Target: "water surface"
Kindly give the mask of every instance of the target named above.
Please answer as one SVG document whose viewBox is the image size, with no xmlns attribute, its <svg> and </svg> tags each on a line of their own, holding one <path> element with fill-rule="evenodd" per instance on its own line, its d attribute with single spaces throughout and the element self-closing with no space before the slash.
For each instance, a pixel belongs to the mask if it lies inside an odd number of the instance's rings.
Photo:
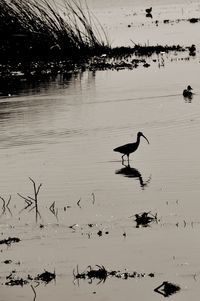
<svg viewBox="0 0 200 301">
<path fill-rule="evenodd" d="M 86 72 L 69 76 L 66 80 L 59 76 L 50 82 L 28 85 L 24 85 L 23 89 L 8 91 L 10 96 L 0 98 L 0 136 L 1 196 L 6 200 L 12 196 L 9 208 L 1 216 L 1 226 L 2 239 L 9 236 L 21 237 L 22 241 L 9 247 L 1 246 L 1 283 L 14 268 L 19 276 L 36 275 L 45 270 L 56 271 L 56 281 L 46 286 L 41 285 L 36 288 L 37 301 L 45 298 L 63 300 L 67 298 L 71 300 L 112 300 L 136 298 L 142 300 L 160 300 L 161 296 L 154 293 L 154 289 L 165 280 L 181 285 L 182 291 L 173 296 L 173 300 L 196 300 L 199 294 L 200 246 L 198 242 L 200 229 L 199 208 L 200 178 L 199 155 L 200 151 L 199 136 L 200 125 L 199 108 L 199 51 L 196 57 L 189 57 L 188 53 L 181 55 L 181 60 L 178 54 L 163 54 L 150 61 L 151 67 L 147 69 L 141 66 L 133 70 Z M 89 285 L 87 281 L 73 282 L 73 270 L 78 265 L 81 272 L 89 265 L 102 264 L 109 269 L 136 271 L 155 274 L 155 278 L 132 279 L 128 280 L 116 279 L 109 279 L 103 284 L 97 285 L 95 281 Z M 115 147 L 135 140 L 138 131 L 142 131 L 150 141 L 149 145 L 143 139 L 137 152 L 130 157 L 130 169 L 122 164 L 120 155 L 112 151 Z M 43 183 L 39 196 L 39 209 L 42 217 L 36 225 L 34 211 L 22 210 L 25 206 L 24 200 L 17 194 L 32 195 L 33 188 L 29 178 L 33 178 L 37 184 Z M 22 287 L 7 287 L 2 284 L 0 300 L 25 300 L 34 298 L 30 285 Z M 146 228 L 136 228 L 133 215 L 144 211 L 157 213 L 160 221 Z M 188 38 L 188 44 L 192 38 L 184 33 L 187 25 L 187 33 L 191 32 L 191 26 L 197 30 L 198 24 L 183 23 L 180 27 L 180 36 Z M 192 100 L 185 100 L 182 95 L 182 91 L 188 84 L 192 84 L 195 94 Z M 53 202 L 58 212 L 57 217 L 48 209 Z M 2 262 L 10 258 L 13 262 L 8 266 Z M 96 234 L 99 230 L 103 231 L 102 238 Z M 159 37 L 162 33 L 162 28 L 158 27 Z M 176 8 L 181 10 L 182 1 Z M 154 28 L 148 31 L 153 35 Z M 73 228 L 68 227 L 75 224 Z"/>
</svg>

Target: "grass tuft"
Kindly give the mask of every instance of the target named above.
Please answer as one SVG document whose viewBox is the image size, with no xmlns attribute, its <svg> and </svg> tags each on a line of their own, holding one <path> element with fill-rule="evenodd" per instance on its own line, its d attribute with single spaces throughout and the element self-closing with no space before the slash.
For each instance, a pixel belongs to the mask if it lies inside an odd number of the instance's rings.
<svg viewBox="0 0 200 301">
<path fill-rule="evenodd" d="M 105 31 L 98 21 L 89 9 L 86 3 L 83 5 L 77 0 L 64 0 L 60 6 L 53 0 L 0 0 L 0 35 L 1 39 L 0 46 L 0 56 L 2 62 L 12 61 L 51 60 L 57 60 L 74 57 L 100 53 L 105 49 L 110 47 Z"/>
</svg>

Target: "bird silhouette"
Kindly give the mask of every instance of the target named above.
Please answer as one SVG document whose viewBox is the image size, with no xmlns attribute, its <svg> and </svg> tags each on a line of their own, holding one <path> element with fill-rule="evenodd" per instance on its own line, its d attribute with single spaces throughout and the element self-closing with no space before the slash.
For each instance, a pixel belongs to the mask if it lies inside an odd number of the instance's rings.
<svg viewBox="0 0 200 301">
<path fill-rule="evenodd" d="M 188 85 L 186 89 L 183 90 L 183 96 L 187 98 L 192 98 L 193 94 L 192 90 L 194 89 L 189 85 Z"/>
<path fill-rule="evenodd" d="M 113 150 L 113 151 L 118 152 L 123 154 L 122 157 L 122 162 L 124 161 L 124 157 L 126 154 L 128 161 L 129 164 L 129 155 L 137 150 L 138 147 L 140 143 L 140 138 L 141 136 L 146 139 L 147 142 L 149 143 L 148 139 L 146 138 L 142 132 L 138 132 L 137 135 L 137 141 L 133 143 L 129 143 L 118 147 L 114 149 Z"/>
<path fill-rule="evenodd" d="M 152 7 L 146 9 L 145 10 L 147 14 L 151 14 L 152 11 Z"/>
</svg>

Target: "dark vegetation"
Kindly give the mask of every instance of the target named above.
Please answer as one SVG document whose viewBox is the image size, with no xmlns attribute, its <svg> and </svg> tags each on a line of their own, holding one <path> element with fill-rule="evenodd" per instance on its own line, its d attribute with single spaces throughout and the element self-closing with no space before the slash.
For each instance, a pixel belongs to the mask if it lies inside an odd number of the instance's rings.
<svg viewBox="0 0 200 301">
<path fill-rule="evenodd" d="M 0 0 L 0 90 L 8 88 L 14 84 L 17 86 L 21 82 L 27 81 L 32 82 L 39 79 L 49 79 L 60 74 L 64 76 L 70 72 L 84 71 L 86 68 L 90 70 L 101 70 L 108 69 L 115 70 L 136 68 L 140 65 L 147 68 L 151 65 L 144 59 L 154 54 L 159 54 L 165 52 L 176 52 L 189 51 L 188 47 L 183 47 L 179 45 L 165 46 L 158 45 L 154 46 L 134 44 L 134 47 L 118 47 L 112 48 L 104 29 L 86 5 L 82 5 L 78 0 L 63 0 L 62 5 L 58 5 L 52 0 Z M 134 59 L 129 58 L 134 55 Z"/>
<path fill-rule="evenodd" d="M 123 271 L 117 270 L 108 270 L 102 265 L 95 265 L 95 267 L 89 266 L 82 272 L 79 272 L 78 266 L 73 272 L 74 282 L 79 284 L 79 280 L 85 280 L 91 284 L 92 282 L 103 283 L 110 278 L 115 278 L 124 280 L 131 279 L 142 279 L 146 277 L 150 278 L 155 277 L 155 272 L 147 272 L 149 273 L 135 271 L 131 272 L 125 269 Z M 35 276 L 28 275 L 23 277 L 18 275 L 16 270 L 12 270 L 4 280 L 3 279 L 1 285 L 12 286 L 22 286 L 29 285 L 34 293 L 34 301 L 36 297 L 36 287 L 41 284 L 47 284 L 56 278 L 56 273 L 45 271 Z M 33 187 L 33 196 L 28 195 L 24 196 L 18 194 L 25 202 L 25 207 L 20 212 L 20 213 L 25 210 L 34 211 L 37 223 L 38 221 L 38 217 L 41 218 L 38 206 L 39 194 L 42 184 L 37 185 L 35 181 L 31 178 L 29 179 Z M 160 221 L 157 216 L 157 213 L 154 214 L 150 212 L 142 212 L 134 215 L 136 224 L 136 227 L 146 227 L 150 225 L 154 222 L 156 223 Z M 181 290 L 179 286 L 165 280 L 163 283 L 154 289 L 155 292 L 167 297 Z M 6 214 L 6 209 L 12 216 L 9 206 L 11 199 L 10 195 L 7 201 L 2 197 L 0 197 L 3 203 L 2 208 L 3 214 Z M 3 244 L 9 245 L 12 243 L 16 243 L 22 241 L 16 237 L 10 237 L 7 239 L 0 240 L 0 245 Z M 55 200 L 48 209 L 56 218 L 58 221 L 58 207 L 57 209 Z M 9 259 L 2 261 L 2 263 L 10 265 L 15 264 L 20 265 L 20 262 L 16 263 Z M 96 199 L 95 194 L 91 193 L 91 204 L 95 206 Z M 105 231 L 99 230 L 96 234 L 101 237 L 104 234 L 109 234 L 109 231 Z M 92 228 L 98 225 L 93 223 L 88 223 L 86 227 Z M 76 206 L 81 209 L 81 198 L 76 202 Z M 74 224 L 74 225 L 68 227 L 75 231 L 79 224 Z M 66 211 L 66 208 L 71 208 L 71 206 L 67 206 L 62 210 Z M 44 228 L 44 225 L 40 224 L 40 228 Z M 122 236 L 126 236 L 125 231 Z M 88 232 L 88 236 L 90 239 L 90 235 Z M 177 205 L 178 201 L 176 201 Z"/>
<path fill-rule="evenodd" d="M 38 207 L 38 196 L 40 189 L 42 185 L 41 183 L 37 186 L 35 182 L 32 178 L 29 177 L 29 179 L 32 183 L 33 184 L 34 196 L 29 196 L 25 197 L 18 193 L 18 194 L 21 198 L 25 200 L 26 204 L 26 205 L 21 211 L 21 212 L 26 209 L 30 207 L 31 207 L 30 211 L 32 211 L 34 208 L 35 210 L 36 224 L 39 216 L 41 219 L 41 216 Z"/>
<path fill-rule="evenodd" d="M 55 270 L 54 273 L 53 273 L 46 271 L 40 274 L 39 274 L 35 277 L 33 277 L 29 275 L 25 278 L 21 278 L 16 276 L 16 272 L 14 269 L 6 278 L 6 280 L 5 285 L 12 286 L 18 285 L 22 286 L 31 282 L 35 282 L 38 284 L 43 283 L 47 284 L 48 283 L 54 279 L 56 278 Z"/>
<path fill-rule="evenodd" d="M 163 20 L 163 23 L 166 24 L 171 24 L 183 22 L 189 22 L 193 24 L 196 23 L 200 22 L 200 18 L 198 18 L 192 17 L 194 18 L 182 19 L 171 20 L 167 19 Z M 156 24 L 158 24 L 158 21 L 156 21 Z"/>
<path fill-rule="evenodd" d="M 1 38 L 0 55 L 2 62 L 15 61 L 20 62 L 38 60 L 46 61 L 63 59 L 67 57 L 74 57 L 81 56 L 92 53 L 97 53 L 108 46 L 108 42 L 104 30 L 90 12 L 86 4 L 84 9 L 79 2 L 74 0 L 70 1 L 64 1 L 61 7 L 52 0 L 14 0 L 10 1 L 6 0 L 0 0 L 0 34 Z"/>
<path fill-rule="evenodd" d="M 126 269 L 124 272 L 113 270 L 109 271 L 102 265 L 96 265 L 94 269 L 90 266 L 88 266 L 84 272 L 80 273 L 79 272 L 78 265 L 75 273 L 75 269 L 73 272 L 74 277 L 74 281 L 78 281 L 81 279 L 88 280 L 91 284 L 93 280 L 97 280 L 99 285 L 99 283 L 104 283 L 108 277 L 113 277 L 126 280 L 132 278 L 140 279 L 146 277 L 155 277 L 155 275 L 153 272 L 149 273 L 139 273 L 135 271 L 133 272 L 128 272 Z M 163 283 L 154 289 L 154 291 L 164 296 L 164 297 L 168 297 L 178 292 L 181 288 L 177 285 L 167 281 L 164 281 Z"/>
<path fill-rule="evenodd" d="M 133 48 L 129 47 L 111 48 L 106 33 L 101 25 L 89 9 L 86 3 L 82 7 L 81 3 L 75 0 L 63 0 L 62 5 L 55 4 L 54 0 L 0 0 L 0 35 L 1 39 L 0 46 L 0 63 L 17 62 L 46 61 L 57 61 L 69 59 L 75 59 L 77 63 L 79 58 L 85 58 L 106 53 L 112 56 L 120 55 L 125 53 L 130 54 L 134 53 L 140 55 L 148 55 L 155 52 L 158 53 L 162 51 L 179 51 L 184 49 L 180 46 L 147 46 L 135 45 Z"/>
<path fill-rule="evenodd" d="M 172 51 L 177 52 L 188 51 L 190 55 L 196 55 L 196 49 L 195 44 L 190 47 L 183 47 L 179 45 L 165 46 L 134 45 L 133 47 L 121 47 L 111 48 L 107 37 L 103 28 L 88 9 L 87 4 L 84 9 L 80 3 L 74 0 L 70 1 L 63 1 L 63 7 L 57 7 L 53 0 L 0 0 L 0 81 L 9 80 L 32 80 L 40 78 L 47 78 L 55 76 L 59 73 L 64 75 L 69 72 L 84 71 L 86 68 L 90 70 L 102 70 L 106 69 L 117 70 L 126 68 L 131 69 L 136 68 L 140 65 L 146 68 L 150 67 L 145 58 L 155 54 L 166 53 Z M 113 277 L 121 279 L 151 277 L 155 277 L 154 273 L 143 273 L 113 270 L 109 271 L 102 265 L 96 265 L 94 269 L 89 265 L 86 270 L 80 273 L 77 266 L 76 272 L 73 270 L 74 280 L 85 279 L 91 282 L 96 279 L 100 282 L 104 282 L 109 277 Z M 29 275 L 24 279 L 16 276 L 16 272 L 12 271 L 6 278 L 5 285 L 11 286 L 18 285 L 22 286 L 26 284 L 35 283 L 48 283 L 56 278 L 56 274 L 46 271 L 34 277 Z M 37 185 L 33 179 L 29 178 L 33 186 L 34 196 L 24 196 L 18 194 L 21 198 L 25 200 L 26 205 L 21 211 L 28 209 L 35 212 L 36 222 L 41 218 L 38 206 L 38 195 L 42 184 Z M 154 215 L 150 212 L 143 212 L 135 215 L 136 227 L 146 227 L 154 222 L 158 222 L 157 214 Z M 167 297 L 179 291 L 180 287 L 165 280 L 161 285 L 154 289 L 154 291 Z M 7 211 L 11 214 L 9 207 L 11 195 L 7 201 L 0 197 L 3 203 L 2 210 L 2 216 Z M 10 237 L 6 239 L 0 240 L 0 244 L 4 244 L 8 245 L 21 241 L 16 237 Z M 54 216 L 58 219 L 58 210 L 54 203 L 48 208 Z M 199 22 L 200 19 L 193 18 L 188 21 L 194 23 Z M 100 229 L 96 234 L 101 237 L 104 233 Z M 11 264 L 12 260 L 5 260 L 4 264 Z M 76 223 L 68 228 L 75 230 Z M 80 199 L 76 205 L 81 208 Z M 164 23 L 170 23 L 170 20 L 164 20 Z M 93 193 L 93 205 L 95 202 L 95 197 Z M 93 224 L 88 224 L 89 228 L 93 227 Z M 34 294 L 36 294 L 33 286 L 31 284 Z M 45 227 L 41 223 L 40 228 Z M 134 55 L 134 59 L 129 58 Z M 106 230 L 105 234 L 110 233 Z M 126 236 L 125 231 L 123 236 Z"/>
<path fill-rule="evenodd" d="M 102 265 L 96 265 L 96 268 L 92 268 L 91 266 L 88 266 L 86 270 L 84 272 L 80 273 L 79 274 L 78 265 L 75 273 L 75 269 L 73 272 L 74 278 L 75 280 L 82 279 L 86 279 L 91 281 L 95 279 L 99 280 L 99 284 L 101 282 L 105 282 L 105 280 L 109 277 L 114 277 L 123 279 L 134 278 L 142 278 L 146 276 L 153 277 L 154 277 L 154 273 L 148 273 L 150 274 L 143 273 L 139 273 L 135 271 L 133 272 L 129 272 L 125 270 L 124 272 L 113 270 L 109 271 Z"/>
<path fill-rule="evenodd" d="M 20 239 L 16 237 L 9 237 L 9 238 L 1 240 L 0 239 L 0 244 L 4 244 L 9 245 L 12 243 L 16 243 L 20 241 Z"/>
<path fill-rule="evenodd" d="M 143 213 L 135 214 L 136 227 L 138 228 L 142 226 L 143 227 L 148 227 L 151 223 L 156 222 L 158 222 L 157 213 L 155 215 L 150 212 L 141 212 Z"/>
</svg>

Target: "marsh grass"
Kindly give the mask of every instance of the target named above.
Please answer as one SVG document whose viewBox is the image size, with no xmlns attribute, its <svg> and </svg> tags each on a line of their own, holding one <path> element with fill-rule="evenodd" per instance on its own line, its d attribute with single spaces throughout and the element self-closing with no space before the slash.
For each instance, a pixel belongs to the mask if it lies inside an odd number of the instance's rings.
<svg viewBox="0 0 200 301">
<path fill-rule="evenodd" d="M 101 53 L 105 49 L 110 47 L 105 31 L 98 21 L 89 9 L 85 1 L 84 7 L 79 1 L 73 0 L 63 0 L 62 4 L 58 6 L 54 0 L 0 0 L 0 35 L 1 39 L 0 46 L 0 53 L 1 61 L 6 62 L 10 60 L 19 61 L 44 60 L 48 61 L 53 59 L 56 60 L 74 57 Z"/>
</svg>

